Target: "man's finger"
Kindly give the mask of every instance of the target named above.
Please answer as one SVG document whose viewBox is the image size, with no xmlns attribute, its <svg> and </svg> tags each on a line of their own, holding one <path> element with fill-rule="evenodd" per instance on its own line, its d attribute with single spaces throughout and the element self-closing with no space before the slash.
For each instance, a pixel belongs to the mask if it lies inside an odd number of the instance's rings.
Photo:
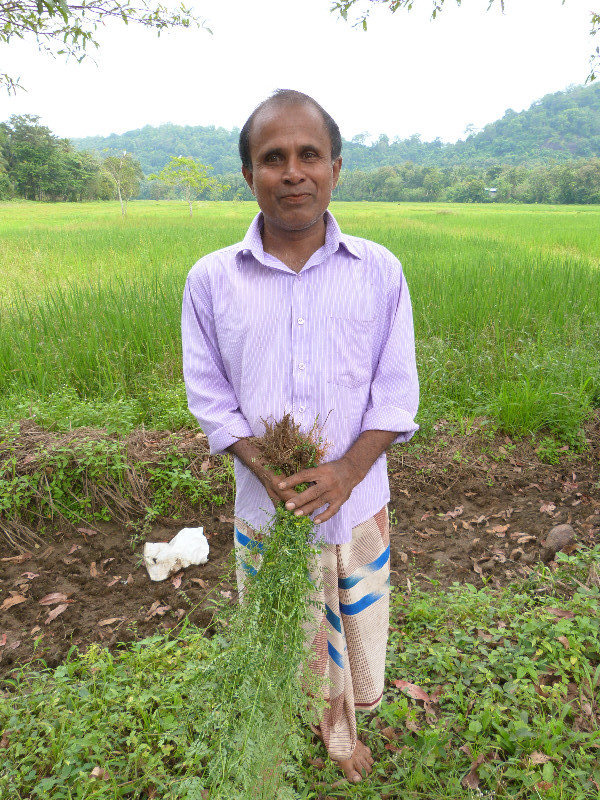
<svg viewBox="0 0 600 800">
<path fill-rule="evenodd" d="M 322 495 L 324 491 L 316 485 L 314 485 L 299 493 L 296 492 L 292 493 L 296 496 L 291 497 L 286 503 L 286 507 L 290 510 L 295 508 L 300 509 L 307 503 Z"/>
<path fill-rule="evenodd" d="M 311 482 L 315 480 L 315 469 L 308 469 L 306 470 L 302 470 L 287 478 L 286 478 L 277 485 L 281 489 L 287 489 L 305 482 Z"/>
<path fill-rule="evenodd" d="M 326 521 L 332 517 L 341 507 L 341 503 L 331 503 L 325 511 L 321 513 L 315 518 L 314 523 L 316 524 L 320 524 Z"/>
<path fill-rule="evenodd" d="M 314 501 L 304 505 L 295 512 L 296 515 L 302 515 L 307 516 L 316 510 L 327 505 L 327 500 L 320 496 Z"/>
</svg>

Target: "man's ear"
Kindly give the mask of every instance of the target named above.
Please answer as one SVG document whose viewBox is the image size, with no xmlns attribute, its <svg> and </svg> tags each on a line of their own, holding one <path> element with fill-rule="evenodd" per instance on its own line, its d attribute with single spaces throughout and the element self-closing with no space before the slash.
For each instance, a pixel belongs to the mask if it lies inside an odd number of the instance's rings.
<svg viewBox="0 0 600 800">
<path fill-rule="evenodd" d="M 335 189 L 338 181 L 341 168 L 342 164 L 342 157 L 340 156 L 333 162 L 332 166 L 333 174 L 332 185 L 332 189 Z"/>
<path fill-rule="evenodd" d="M 242 166 L 242 174 L 248 185 L 254 195 L 253 176 L 252 170 Z"/>
</svg>

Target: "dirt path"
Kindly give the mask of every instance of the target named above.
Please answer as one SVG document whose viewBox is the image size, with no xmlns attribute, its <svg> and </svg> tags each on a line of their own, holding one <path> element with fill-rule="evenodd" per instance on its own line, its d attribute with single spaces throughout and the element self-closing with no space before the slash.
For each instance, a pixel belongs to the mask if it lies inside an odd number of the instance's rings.
<svg viewBox="0 0 600 800">
<path fill-rule="evenodd" d="M 589 451 L 576 459 L 566 451 L 558 451 L 559 464 L 545 464 L 530 444 L 499 437 L 489 440 L 478 430 L 462 436 L 453 434 L 448 425 L 440 424 L 435 441 L 409 454 L 398 447 L 390 457 L 392 535 L 391 540 L 393 582 L 402 586 L 417 579 L 423 587 L 438 581 L 443 587 L 457 581 L 481 585 L 484 579 L 499 587 L 527 574 L 542 553 L 542 543 L 553 525 L 570 523 L 576 534 L 571 549 L 600 543 L 600 478 L 599 467 L 600 417 L 588 426 Z M 14 669 L 25 664 L 55 666 L 62 662 L 72 646 L 84 649 L 94 642 L 111 647 L 178 625 L 187 615 L 194 624 L 208 626 L 211 618 L 211 599 L 223 592 L 235 602 L 235 587 L 226 576 L 232 544 L 232 507 L 223 507 L 214 512 L 199 512 L 198 522 L 209 536 L 210 552 L 208 564 L 190 568 L 160 584 L 151 582 L 141 561 L 142 542 L 134 540 L 130 530 L 120 525 L 102 525 L 86 531 L 58 534 L 47 548 L 19 556 L 3 553 L 0 562 L 0 675 L 8 678 Z M 146 537 L 151 541 L 170 540 L 178 528 L 156 528 Z"/>
</svg>

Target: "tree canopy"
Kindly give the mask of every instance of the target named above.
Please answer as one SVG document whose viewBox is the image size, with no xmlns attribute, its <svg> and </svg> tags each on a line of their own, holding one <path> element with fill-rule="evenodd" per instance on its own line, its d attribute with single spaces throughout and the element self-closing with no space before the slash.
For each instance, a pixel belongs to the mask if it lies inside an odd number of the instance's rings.
<svg viewBox="0 0 600 800">
<path fill-rule="evenodd" d="M 88 55 L 90 47 L 99 47 L 95 37 L 98 27 L 111 20 L 136 24 L 155 29 L 159 35 L 164 29 L 180 27 L 205 27 L 204 22 L 182 4 L 176 12 L 159 3 L 155 5 L 149 0 L 0 0 L 0 43 L 8 44 L 12 39 L 33 39 L 40 49 L 54 55 L 64 55 L 81 61 Z M 20 85 L 17 78 L 7 73 L 0 72 L 0 85 L 13 94 Z"/>
</svg>

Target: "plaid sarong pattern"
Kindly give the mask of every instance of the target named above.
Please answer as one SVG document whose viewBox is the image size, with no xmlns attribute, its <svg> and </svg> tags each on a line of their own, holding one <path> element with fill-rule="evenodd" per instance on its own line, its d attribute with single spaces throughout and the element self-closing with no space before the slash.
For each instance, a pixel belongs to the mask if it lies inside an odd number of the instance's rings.
<svg viewBox="0 0 600 800">
<path fill-rule="evenodd" d="M 320 724 L 320 735 L 331 758 L 339 761 L 349 758 L 354 750 L 357 737 L 356 710 L 372 710 L 381 702 L 384 686 L 385 659 L 389 621 L 389 523 L 386 505 L 377 514 L 352 529 L 352 541 L 341 545 L 323 544 L 321 554 L 311 577 L 315 585 L 315 613 L 306 630 L 308 640 L 312 645 L 311 669 L 322 678 L 327 700 Z M 235 542 L 238 589 L 242 595 L 246 575 L 254 573 L 260 566 L 262 546 L 254 530 L 235 517 Z"/>
</svg>

